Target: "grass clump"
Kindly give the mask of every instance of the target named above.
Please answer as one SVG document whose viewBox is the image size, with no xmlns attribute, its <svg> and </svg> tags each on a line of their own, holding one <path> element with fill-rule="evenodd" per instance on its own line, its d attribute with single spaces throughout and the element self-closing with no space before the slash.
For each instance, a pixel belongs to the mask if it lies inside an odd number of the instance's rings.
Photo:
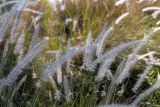
<svg viewBox="0 0 160 107">
<path fill-rule="evenodd" d="M 100 0 L 68 0 L 64 2 L 60 2 L 54 7 L 51 1 L 27 1 L 23 0 L 7 7 L 2 7 L 2 14 L 0 17 L 8 11 L 14 13 L 8 13 L 10 17 L 6 16 L 4 17 L 10 20 L 5 28 L 4 23 L 0 25 L 2 33 L 2 37 L 0 53 L 1 53 L 0 80 L 0 104 L 3 106 L 10 107 L 14 106 L 41 107 L 47 106 L 52 107 L 91 107 L 96 106 L 117 107 L 158 106 L 160 105 L 159 99 L 158 101 L 160 84 L 159 79 L 159 68 L 160 64 L 159 57 L 159 24 L 157 26 L 158 18 L 154 19 L 152 13 L 154 12 L 143 12 L 142 9 L 148 6 L 160 6 L 160 2 L 156 1 L 139 3 L 139 0 L 133 1 L 126 1 L 121 6 L 116 3 L 120 1 Z M 22 8 L 21 6 L 22 1 L 26 7 Z M 14 6 L 19 6 L 20 10 L 14 8 Z M 126 16 L 120 17 L 122 15 L 127 12 L 128 12 Z M 149 71 L 144 69 L 150 67 Z M 22 22 L 26 22 L 21 27 Z M 25 37 L 20 40 L 20 36 Z M 15 49 L 20 50 L 15 53 Z M 24 29 L 17 30 L 22 27 Z M 132 89 L 135 85 L 135 90 Z M 140 84 L 136 86 L 135 84 Z"/>
</svg>

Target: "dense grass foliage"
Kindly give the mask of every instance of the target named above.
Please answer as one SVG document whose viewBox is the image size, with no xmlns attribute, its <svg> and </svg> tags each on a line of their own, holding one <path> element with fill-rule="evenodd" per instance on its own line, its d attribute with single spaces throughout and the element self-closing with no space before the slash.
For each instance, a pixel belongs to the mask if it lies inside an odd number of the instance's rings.
<svg viewBox="0 0 160 107">
<path fill-rule="evenodd" d="M 159 98 L 160 94 L 160 77 L 159 72 L 160 68 L 160 45 L 159 41 L 160 29 L 160 0 L 64 0 L 60 1 L 52 0 L 17 0 L 13 1 L 5 0 L 0 0 L 0 7 L 0 70 L 0 106 L 5 107 L 88 107 L 160 107 L 160 102 Z"/>
</svg>

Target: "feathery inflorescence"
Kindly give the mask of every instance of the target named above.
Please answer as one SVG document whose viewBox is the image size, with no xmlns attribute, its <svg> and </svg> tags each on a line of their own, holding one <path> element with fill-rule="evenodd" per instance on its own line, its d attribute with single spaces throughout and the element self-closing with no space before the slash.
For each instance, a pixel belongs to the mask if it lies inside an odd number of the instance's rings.
<svg viewBox="0 0 160 107">
<path fill-rule="evenodd" d="M 0 3 L 0 8 L 13 4 L 17 3 L 19 1 L 12 0 L 14 1 L 8 1 L 1 4 Z"/>
<path fill-rule="evenodd" d="M 144 47 L 153 35 L 154 35 L 155 32 L 152 28 L 146 36 L 144 36 L 144 37 L 139 45 L 135 48 L 134 52 L 130 55 L 129 56 L 128 60 L 127 60 L 125 65 L 121 73 L 117 79 L 117 84 L 118 84 L 122 83 L 124 79 L 125 79 L 129 76 L 130 72 L 129 72 L 138 60 L 137 54 L 138 55 L 142 48 L 144 48 Z"/>
<path fill-rule="evenodd" d="M 73 21 L 73 26 L 72 31 L 75 32 L 77 28 L 78 22 L 76 19 Z"/>
<path fill-rule="evenodd" d="M 135 94 L 138 89 L 142 84 L 149 71 L 152 69 L 152 65 L 149 65 L 149 67 L 148 65 L 142 74 L 141 73 L 139 79 L 137 81 L 134 86 L 132 90 L 133 90 L 134 93 L 135 91 Z"/>
<path fill-rule="evenodd" d="M 19 0 L 12 8 L 10 12 L 6 15 L 5 19 L 0 27 L 0 41 L 2 41 L 4 37 L 7 30 L 8 30 L 9 24 L 13 21 L 15 16 L 18 17 L 22 14 L 21 13 L 26 5 L 27 1 L 28 0 Z"/>
<path fill-rule="evenodd" d="M 26 66 L 28 66 L 33 59 L 34 58 L 44 49 L 44 46 L 47 40 L 48 39 L 45 39 L 39 43 L 32 49 L 28 51 L 28 53 L 24 56 L 25 57 L 21 59 L 17 64 L 10 72 L 7 76 L 7 77 L 4 78 L 0 80 L 0 85 L 3 87 L 14 85 L 12 84 L 17 80 L 18 76 L 24 72 L 25 72 L 24 68 L 25 70 Z"/>
<path fill-rule="evenodd" d="M 127 103 L 121 104 L 115 104 L 119 102 L 117 101 L 116 103 L 112 102 L 118 92 L 118 86 L 130 75 L 130 71 L 139 59 L 138 60 L 138 55 L 143 47 L 146 45 L 154 33 L 160 29 L 160 27 L 152 30 L 142 39 L 120 44 L 117 46 L 110 49 L 105 52 L 105 50 L 108 40 L 116 25 L 120 23 L 123 19 L 129 15 L 129 10 L 120 16 L 114 23 L 115 26 L 109 26 L 108 21 L 104 26 L 102 30 L 95 40 L 94 42 L 92 36 L 91 30 L 88 34 L 85 46 L 79 46 L 71 47 L 71 42 L 72 38 L 68 39 L 65 53 L 61 53 L 61 49 L 58 50 L 56 54 L 56 58 L 51 60 L 52 61 L 45 65 L 45 69 L 40 79 L 43 81 L 50 80 L 51 84 L 50 84 L 54 91 L 54 100 L 52 100 L 52 94 L 49 89 L 49 97 L 51 98 L 51 102 L 55 101 L 55 105 L 63 100 L 62 99 L 63 95 L 67 103 L 72 101 L 72 95 L 77 94 L 76 92 L 72 94 L 75 85 L 74 82 L 74 78 L 77 81 L 83 72 L 79 72 L 84 70 L 95 71 L 98 69 L 98 71 L 94 73 L 90 73 L 97 77 L 95 77 L 97 81 L 93 81 L 98 84 L 98 88 L 95 90 L 101 92 L 103 91 L 105 94 L 103 97 L 101 94 L 99 99 L 99 92 L 93 100 L 96 102 L 95 104 L 104 97 L 107 98 L 106 105 L 100 105 L 97 107 L 136 107 L 140 101 L 141 101 L 148 95 L 155 90 L 160 88 L 160 82 L 159 80 L 152 86 L 148 89 L 142 93 L 128 106 Z M 0 4 L 0 8 L 9 5 L 15 4 L 10 11 L 3 14 L 2 20 L 0 28 L 0 41 L 2 41 L 4 37 L 7 33 L 8 28 L 11 27 L 11 30 L 9 40 L 6 40 L 1 61 L 1 63 L 5 60 L 9 48 L 9 44 L 15 44 L 16 42 L 14 53 L 16 55 L 18 55 L 18 59 L 17 63 L 9 73 L 8 75 L 0 80 L 0 86 L 5 87 L 11 86 L 15 83 L 19 76 L 27 71 L 26 68 L 32 61 L 44 48 L 47 39 L 45 39 L 39 43 L 37 43 L 40 30 L 41 26 L 40 19 L 43 12 L 41 12 L 28 8 L 27 0 L 21 0 L 17 1 L 11 1 Z M 28 11 L 39 16 L 34 19 L 31 25 L 34 24 L 34 31 L 31 42 L 27 53 L 25 56 L 23 50 L 24 46 L 25 32 L 25 26 L 27 23 L 21 17 L 22 13 Z M 112 69 L 111 67 L 115 60 L 118 55 L 122 52 L 136 46 L 137 46 L 133 52 L 129 55 L 127 60 L 123 60 L 118 66 L 117 70 L 113 72 L 116 67 Z M 136 93 L 143 82 L 145 77 L 152 67 L 154 65 L 149 65 L 141 75 L 134 86 L 132 90 Z M 52 0 L 48 0 L 54 12 L 58 14 L 58 3 L 60 3 L 60 12 L 64 11 L 65 7 L 65 0 L 60 1 Z M 73 31 L 76 35 L 77 30 L 79 34 L 79 28 L 78 24 L 79 18 L 76 20 L 72 20 L 72 18 L 66 18 L 65 23 L 66 26 L 70 25 L 71 22 L 73 22 L 73 29 L 68 29 Z M 148 7 L 141 10 L 144 12 L 153 12 L 152 16 L 154 19 L 158 17 L 160 13 L 160 7 Z M 83 56 L 83 65 L 82 63 L 83 70 L 81 70 L 80 67 L 77 67 L 79 63 L 73 66 L 75 57 L 79 55 L 80 57 L 80 61 Z M 11 96 L 11 102 L 15 94 L 21 86 L 26 79 L 26 74 L 19 83 L 13 92 Z M 115 3 L 116 6 L 126 4 L 126 7 L 131 5 L 129 0 L 117 0 Z M 86 98 L 92 97 L 92 90 L 95 91 L 93 86 L 93 89 L 89 89 L 87 93 L 88 94 Z M 88 81 L 82 81 L 86 84 L 81 84 L 78 80 L 78 85 L 76 84 L 77 87 L 84 85 L 88 88 Z M 38 89 L 42 88 L 38 83 L 42 81 L 38 80 L 37 84 L 36 84 Z M 110 84 L 107 90 L 107 95 L 105 91 L 109 82 Z M 75 101 L 77 104 L 77 98 L 79 102 L 79 94 Z M 77 70 L 79 76 L 75 75 Z M 107 80 L 111 80 L 106 82 L 105 77 L 107 77 Z M 143 0 L 139 0 L 139 3 L 144 1 Z M 66 75 L 62 70 L 65 69 Z M 147 0 L 150 1 L 157 1 L 155 0 Z M 108 11 L 107 7 L 106 5 L 106 10 Z M 73 69 L 76 72 L 72 72 Z M 106 85 L 105 87 L 101 83 Z M 123 84 L 124 87 L 127 84 Z M 123 92 L 125 92 L 124 89 L 123 87 Z M 74 1 L 78 2 L 79 0 Z M 76 68 L 72 67 L 76 66 Z M 89 72 L 87 76 L 90 74 Z M 101 90 L 101 86 L 103 89 Z M 81 101 L 81 95 L 80 98 Z"/>
<path fill-rule="evenodd" d="M 157 0 L 139 0 L 139 3 L 146 2 L 147 1 L 148 4 L 152 4 L 156 2 Z"/>
<path fill-rule="evenodd" d="M 23 31 L 24 31 L 26 24 L 26 22 L 22 19 L 19 18 L 21 17 L 17 15 L 16 17 L 15 15 L 15 21 L 14 19 L 13 25 L 11 31 L 10 36 L 9 40 L 10 38 L 10 43 L 13 44 L 15 43 L 18 37 L 22 32 Z"/>
<path fill-rule="evenodd" d="M 1 61 L 1 63 L 4 63 L 6 58 L 9 47 L 9 41 L 7 40 L 4 47 L 2 56 Z"/>
<path fill-rule="evenodd" d="M 63 80 L 62 79 L 62 65 L 60 63 L 59 66 L 57 68 L 57 73 L 56 71 L 57 76 L 57 80 L 58 84 L 62 85 L 61 84 Z M 61 55 L 61 50 L 59 50 L 56 55 L 56 60 L 59 60 Z"/>
<path fill-rule="evenodd" d="M 51 61 L 50 64 L 49 63 L 43 74 L 41 79 L 45 81 L 47 80 L 45 79 L 47 79 L 49 75 L 54 75 L 56 71 L 57 66 L 60 64 L 62 65 L 67 62 L 68 58 L 70 58 L 71 59 L 80 54 L 84 51 L 84 48 L 79 46 L 75 46 L 75 47 L 69 49 L 58 61 L 56 60 Z"/>
<path fill-rule="evenodd" d="M 152 16 L 155 20 L 160 14 L 160 10 L 158 10 L 152 13 Z"/>
<path fill-rule="evenodd" d="M 83 63 L 83 67 L 84 67 L 88 68 L 92 63 L 94 56 L 94 52 L 95 54 L 94 49 L 95 51 L 93 44 L 92 45 L 93 41 L 91 30 L 88 34 L 87 38 L 86 43 L 84 54 Z"/>
<path fill-rule="evenodd" d="M 109 26 L 108 22 L 106 22 L 98 36 L 96 38 L 94 42 L 94 45 L 97 46 L 99 42 L 101 42 L 102 39 L 109 27 Z"/>
<path fill-rule="evenodd" d="M 71 68 L 71 66 L 72 58 L 68 57 L 67 62 L 67 66 L 66 70 L 69 75 L 69 72 L 72 76 L 73 74 Z M 68 52 L 70 50 L 71 46 L 71 40 L 69 38 L 67 41 L 67 48 L 66 52 Z"/>
<path fill-rule="evenodd" d="M 116 0 L 115 6 L 123 5 L 126 1 L 127 0 L 118 0 L 117 2 Z"/>
<path fill-rule="evenodd" d="M 152 12 L 160 10 L 160 7 L 147 7 L 142 10 L 144 12 Z"/>
<path fill-rule="evenodd" d="M 15 55 L 19 55 L 18 54 L 20 55 L 23 54 L 23 46 L 25 38 L 25 35 L 23 31 L 18 38 L 15 46 L 14 53 Z"/>
<path fill-rule="evenodd" d="M 106 52 L 100 56 L 94 61 L 93 61 L 92 65 L 87 69 L 94 70 L 98 63 L 104 62 L 106 60 L 110 60 L 110 63 L 112 63 L 116 57 L 118 54 L 119 56 L 119 53 L 127 49 L 135 46 L 139 44 L 140 42 L 140 40 L 135 40 L 137 41 L 133 41 L 126 43 L 121 44 L 116 47 L 112 48 L 111 50 Z M 111 66 L 107 66 L 108 68 Z"/>
<path fill-rule="evenodd" d="M 112 79 L 111 78 L 111 82 L 108 89 L 107 100 L 106 102 L 109 103 L 111 103 L 112 98 L 114 91 L 115 93 L 116 87 L 116 80 L 121 72 L 125 64 L 126 60 L 123 60 L 118 66 L 116 71 Z"/>
<path fill-rule="evenodd" d="M 110 37 L 111 33 L 112 32 L 114 28 L 113 27 L 109 27 L 111 28 L 108 28 L 106 32 L 104 33 L 102 37 L 99 41 L 97 45 L 96 55 L 98 56 L 102 54 L 107 43 L 108 38 Z"/>
<path fill-rule="evenodd" d="M 117 19 L 115 22 L 115 24 L 119 24 L 123 19 L 129 15 L 129 12 L 127 12 L 123 14 L 119 17 Z"/>
<path fill-rule="evenodd" d="M 101 105 L 97 107 L 136 107 L 134 106 L 122 104 L 112 104 L 110 105 Z"/>
<path fill-rule="evenodd" d="M 131 105 L 136 106 L 137 106 L 137 104 L 147 96 L 153 92 L 154 91 L 160 88 L 160 80 L 156 80 L 158 81 L 152 86 L 148 89 L 147 89 L 142 93 L 133 101 Z"/>
</svg>

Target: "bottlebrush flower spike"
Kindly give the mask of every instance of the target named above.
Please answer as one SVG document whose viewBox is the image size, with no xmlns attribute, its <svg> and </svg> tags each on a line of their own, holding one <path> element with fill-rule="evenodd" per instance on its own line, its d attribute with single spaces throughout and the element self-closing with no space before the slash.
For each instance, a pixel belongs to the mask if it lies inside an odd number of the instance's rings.
<svg viewBox="0 0 160 107">
<path fill-rule="evenodd" d="M 152 12 L 160 10 L 160 7 L 155 7 L 157 6 L 153 7 L 149 7 L 143 8 L 143 10 L 141 11 L 146 12 Z"/>
<path fill-rule="evenodd" d="M 155 20 L 160 14 L 160 10 L 156 10 L 158 11 L 155 11 L 152 15 L 152 16 Z"/>
<path fill-rule="evenodd" d="M 149 5 L 154 3 L 158 0 L 139 0 L 139 2 L 137 3 L 147 2 Z"/>
<path fill-rule="evenodd" d="M 7 40 L 4 47 L 2 56 L 1 63 L 5 62 L 6 57 L 8 52 L 9 46 L 9 41 Z"/>
<path fill-rule="evenodd" d="M 148 89 L 147 89 L 142 93 L 133 101 L 131 105 L 133 106 L 137 106 L 139 102 L 145 98 L 145 97 L 149 95 L 154 91 L 160 88 L 160 80 L 156 80 L 158 81 L 152 86 Z"/>
<path fill-rule="evenodd" d="M 119 24 L 123 19 L 129 15 L 129 12 L 127 12 L 123 14 L 119 17 L 117 19 L 115 22 L 115 24 Z"/>
<path fill-rule="evenodd" d="M 6 6 L 14 4 L 18 2 L 19 1 L 13 1 L 15 0 L 11 1 L 8 1 L 1 4 L 0 3 L 0 8 L 2 8 Z"/>
<path fill-rule="evenodd" d="M 116 82 L 116 77 L 117 79 L 122 70 L 125 64 L 126 60 L 123 60 L 118 66 L 116 71 L 112 79 L 111 78 L 111 82 L 108 89 L 107 99 L 106 103 L 107 101 L 107 104 L 110 104 L 112 99 L 112 97 L 116 89 L 116 85 L 117 87 Z"/>
<path fill-rule="evenodd" d="M 91 30 L 88 34 L 86 42 L 85 50 L 84 53 L 83 66 L 84 67 L 88 68 L 92 63 L 94 55 L 94 48 L 92 42 L 93 44 L 93 40 Z"/>
<path fill-rule="evenodd" d="M 25 35 L 23 31 L 18 38 L 16 44 L 14 51 L 14 54 L 16 55 L 20 54 L 19 55 L 23 53 L 23 46 L 25 38 Z"/>
<path fill-rule="evenodd" d="M 96 55 L 98 56 L 102 54 L 107 43 L 107 41 L 110 36 L 112 31 L 113 31 L 113 27 L 109 27 L 111 28 L 107 28 L 109 29 L 104 33 L 102 37 L 99 41 L 97 45 Z"/>
<path fill-rule="evenodd" d="M 136 107 L 134 106 L 122 104 L 112 104 L 110 105 L 101 105 L 97 107 Z"/>
<path fill-rule="evenodd" d="M 123 5 L 126 1 L 127 0 L 118 0 L 117 2 L 116 0 L 115 6 Z"/>
<path fill-rule="evenodd" d="M 22 34 L 20 33 L 25 29 L 26 23 L 23 19 L 20 19 L 18 15 L 15 17 L 15 19 L 11 30 L 10 39 L 10 43 L 13 44 L 15 43 L 17 38 L 19 38 L 17 37 Z"/>
<path fill-rule="evenodd" d="M 71 73 L 69 74 L 73 75 L 71 68 L 71 63 L 72 59 L 69 57 L 68 56 L 67 63 L 67 68 L 66 69 L 67 73 Z M 67 48 L 66 52 L 70 50 L 71 46 L 71 41 L 72 40 L 68 39 L 67 44 Z"/>
<path fill-rule="evenodd" d="M 68 58 L 70 58 L 71 59 L 80 54 L 84 51 L 84 48 L 79 46 L 75 46 L 77 47 L 70 48 L 70 50 L 65 53 L 58 61 L 56 60 L 52 60 L 45 70 L 43 74 L 42 75 L 41 79 L 44 81 L 46 81 L 49 75 L 54 75 L 59 64 L 63 65 L 63 64 L 67 62 Z"/>
<path fill-rule="evenodd" d="M 141 75 L 140 73 L 140 76 L 136 83 L 135 84 L 132 90 L 133 90 L 134 93 L 136 93 L 136 92 L 140 86 L 141 86 L 143 82 L 145 77 L 147 76 L 148 72 L 152 69 L 152 65 L 151 65 L 147 66 L 147 67 Z"/>
<path fill-rule="evenodd" d="M 130 72 L 129 72 L 138 60 L 138 57 L 137 56 L 139 52 L 140 52 L 143 47 L 144 49 L 144 47 L 150 39 L 154 34 L 156 31 L 153 29 L 152 28 L 146 36 L 145 35 L 141 42 L 135 49 L 133 53 L 131 54 L 126 62 L 126 63 L 122 71 L 122 72 L 117 79 L 117 84 L 118 84 L 122 83 L 124 79 L 125 79 L 129 76 Z"/>
<path fill-rule="evenodd" d="M 125 50 L 125 44 L 120 44 L 120 45 L 114 48 L 107 52 L 106 53 L 106 58 L 103 58 L 103 60 L 100 66 L 98 71 L 98 75 L 96 77 L 97 80 L 102 80 L 106 75 L 108 80 L 109 80 L 112 78 L 112 74 L 110 70 L 110 67 L 111 65 L 114 61 L 116 57 L 121 51 Z M 134 44 L 134 42 L 138 44 L 139 43 L 141 42 L 137 40 L 138 41 L 133 41 L 130 45 L 132 46 L 130 47 L 136 46 L 133 44 L 133 46 L 131 45 L 133 42 Z M 128 48 L 127 46 L 126 49 Z"/>
<path fill-rule="evenodd" d="M 18 17 L 21 13 L 25 6 L 26 6 L 27 0 L 19 0 L 12 8 L 10 12 L 8 14 L 0 27 L 0 43 L 3 39 L 3 37 L 4 37 L 6 32 L 8 28 L 10 23 L 12 22 L 10 21 L 13 21 L 15 16 Z"/>
<path fill-rule="evenodd" d="M 57 68 L 57 73 L 56 71 L 57 76 L 57 80 L 58 84 L 60 84 L 61 86 L 62 80 L 62 65 L 60 63 L 59 66 Z M 56 60 L 59 60 L 61 55 L 61 50 L 59 50 L 56 55 Z"/>
<path fill-rule="evenodd" d="M 76 20 L 75 18 L 73 21 L 73 26 L 72 31 L 75 32 L 77 28 L 78 22 L 77 18 Z"/>
<path fill-rule="evenodd" d="M 106 60 L 113 60 L 108 63 L 112 63 L 117 55 L 119 55 L 119 53 L 127 49 L 135 46 L 139 44 L 140 42 L 140 40 L 135 40 L 137 41 L 133 41 L 126 43 L 121 44 L 116 47 L 112 48 L 111 50 L 106 52 L 98 57 L 95 61 L 93 61 L 92 65 L 87 69 L 92 70 L 94 70 L 98 63 L 101 63 L 105 61 Z M 109 65 L 108 68 L 110 67 Z"/>
<path fill-rule="evenodd" d="M 109 27 L 108 22 L 106 22 L 102 29 L 100 33 L 97 37 L 94 42 L 94 45 L 97 46 L 100 41 L 101 43 L 101 40 L 108 29 Z"/>
<path fill-rule="evenodd" d="M 18 63 L 11 71 L 8 75 L 8 76 L 0 80 L 0 85 L 3 87 L 14 85 L 12 84 L 17 80 L 18 76 L 24 72 L 24 70 L 33 59 L 44 49 L 44 46 L 47 40 L 47 38 L 45 39 L 36 45 L 33 49 L 29 50 L 29 52 L 24 56 L 25 57 L 21 59 Z"/>
</svg>

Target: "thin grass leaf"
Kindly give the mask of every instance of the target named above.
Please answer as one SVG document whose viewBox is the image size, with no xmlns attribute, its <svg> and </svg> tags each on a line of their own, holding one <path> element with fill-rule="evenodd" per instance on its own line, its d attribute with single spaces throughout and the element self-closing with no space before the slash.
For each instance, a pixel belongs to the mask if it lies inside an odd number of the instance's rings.
<svg viewBox="0 0 160 107">
<path fill-rule="evenodd" d="M 35 30 L 32 36 L 32 40 L 30 45 L 30 49 L 31 49 L 37 44 L 38 34 L 39 36 L 40 27 L 39 23 L 34 26 L 35 28 Z"/>
<path fill-rule="evenodd" d="M 107 99 L 106 103 L 107 101 L 107 104 L 110 104 L 113 97 L 113 93 L 117 91 L 114 90 L 118 89 L 115 87 L 117 86 L 116 83 L 116 77 L 117 79 L 122 70 L 125 64 L 126 60 L 123 60 L 119 65 L 116 71 L 116 72 L 111 80 L 111 82 L 108 89 Z"/>
<path fill-rule="evenodd" d="M 24 75 L 26 76 L 22 76 L 24 77 L 22 78 L 14 89 L 11 95 L 10 99 L 11 103 L 16 93 L 20 88 L 25 81 L 26 81 L 27 75 Z"/>
<path fill-rule="evenodd" d="M 63 78 L 63 85 L 65 96 L 66 101 L 69 102 L 71 101 L 71 95 L 72 95 L 71 91 L 68 80 L 66 75 L 64 75 Z"/>
</svg>

